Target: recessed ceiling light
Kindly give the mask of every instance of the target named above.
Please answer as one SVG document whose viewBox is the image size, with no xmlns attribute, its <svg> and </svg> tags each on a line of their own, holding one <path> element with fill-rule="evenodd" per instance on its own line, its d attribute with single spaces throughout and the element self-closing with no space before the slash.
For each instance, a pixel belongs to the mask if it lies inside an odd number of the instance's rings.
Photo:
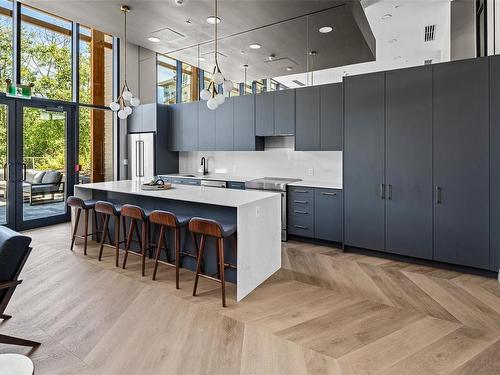
<svg viewBox="0 0 500 375">
<path fill-rule="evenodd" d="M 159 38 L 155 37 L 149 37 L 148 39 L 150 42 L 157 43 L 161 41 Z"/>
<path fill-rule="evenodd" d="M 329 33 L 333 31 L 333 28 L 330 26 L 326 26 L 319 28 L 319 32 L 324 34 Z"/>
<path fill-rule="evenodd" d="M 206 18 L 206 22 L 210 23 L 208 24 L 213 24 L 217 23 L 217 24 L 221 22 L 221 19 L 219 17 L 211 16 Z"/>
<path fill-rule="evenodd" d="M 206 59 L 206 58 L 202 56 L 197 59 L 200 61 L 205 61 Z"/>
<path fill-rule="evenodd" d="M 392 18 L 392 14 L 386 14 L 382 16 L 381 19 L 384 20 L 388 20 Z"/>
<path fill-rule="evenodd" d="M 289 67 L 286 68 L 287 71 L 292 71 L 293 69 L 293 68 L 289 66 Z"/>
<path fill-rule="evenodd" d="M 262 47 L 261 44 L 257 43 L 253 43 L 249 45 L 249 48 L 254 49 L 260 49 Z"/>
<path fill-rule="evenodd" d="M 389 43 L 391 43 L 392 44 L 397 42 L 399 40 L 394 38 L 390 40 L 389 39 Z"/>
</svg>

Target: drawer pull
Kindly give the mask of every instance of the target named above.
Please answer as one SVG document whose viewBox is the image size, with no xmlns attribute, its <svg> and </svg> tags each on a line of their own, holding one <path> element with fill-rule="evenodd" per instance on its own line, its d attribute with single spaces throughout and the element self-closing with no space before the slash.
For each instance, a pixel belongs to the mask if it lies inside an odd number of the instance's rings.
<svg viewBox="0 0 500 375">
<path fill-rule="evenodd" d="M 189 181 L 188 183 L 193 185 L 197 185 L 197 181 Z"/>
<path fill-rule="evenodd" d="M 303 229 L 307 230 L 308 228 L 309 227 L 298 225 L 294 225 L 294 227 L 299 229 Z"/>
<path fill-rule="evenodd" d="M 302 211 L 294 210 L 294 213 L 299 214 L 308 214 L 308 212 L 304 211 Z"/>
<path fill-rule="evenodd" d="M 307 204 L 308 202 L 307 201 L 295 200 L 294 199 L 294 203 L 301 204 Z"/>
<path fill-rule="evenodd" d="M 335 196 L 338 194 L 336 193 L 324 192 L 320 193 L 323 195 L 330 196 Z"/>
<path fill-rule="evenodd" d="M 308 193 L 308 191 L 306 190 L 294 190 L 294 192 L 299 193 Z"/>
</svg>

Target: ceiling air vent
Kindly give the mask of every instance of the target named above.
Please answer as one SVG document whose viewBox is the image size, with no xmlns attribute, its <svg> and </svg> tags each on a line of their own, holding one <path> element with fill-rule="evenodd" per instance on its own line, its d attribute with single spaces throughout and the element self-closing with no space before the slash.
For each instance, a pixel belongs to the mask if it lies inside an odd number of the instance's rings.
<svg viewBox="0 0 500 375">
<path fill-rule="evenodd" d="M 424 60 L 424 65 L 431 65 L 432 63 L 432 59 L 428 59 Z"/>
<path fill-rule="evenodd" d="M 436 25 L 427 25 L 429 26 L 425 26 L 424 33 L 424 41 L 427 42 L 434 41 L 435 37 L 435 35 Z"/>
<path fill-rule="evenodd" d="M 298 80 L 293 80 L 292 82 L 298 85 L 299 86 L 305 86 L 305 84 Z"/>
</svg>

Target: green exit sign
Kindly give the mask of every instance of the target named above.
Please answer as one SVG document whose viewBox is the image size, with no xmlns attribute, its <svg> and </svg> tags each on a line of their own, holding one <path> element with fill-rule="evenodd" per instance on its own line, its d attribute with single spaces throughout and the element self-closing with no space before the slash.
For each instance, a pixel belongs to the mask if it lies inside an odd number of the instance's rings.
<svg viewBox="0 0 500 375">
<path fill-rule="evenodd" d="M 26 85 L 16 84 L 18 85 L 12 84 L 11 79 L 7 79 L 6 82 L 6 96 L 11 97 L 21 98 L 24 99 L 30 99 L 31 97 L 33 84 Z"/>
</svg>

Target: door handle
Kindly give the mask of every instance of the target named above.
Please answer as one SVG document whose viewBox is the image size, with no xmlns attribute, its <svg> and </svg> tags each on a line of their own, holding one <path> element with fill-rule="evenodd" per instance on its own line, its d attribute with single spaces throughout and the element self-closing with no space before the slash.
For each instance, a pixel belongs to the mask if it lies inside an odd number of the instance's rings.
<svg viewBox="0 0 500 375">
<path fill-rule="evenodd" d="M 294 213 L 299 214 L 308 214 L 308 212 L 304 211 L 294 210 Z"/>
<path fill-rule="evenodd" d="M 135 157 L 136 161 L 135 166 L 135 176 L 138 177 L 139 177 L 139 174 L 138 169 L 140 160 L 139 159 L 139 141 L 136 141 L 135 143 L 136 149 L 136 153 Z"/>
<path fill-rule="evenodd" d="M 140 177 L 144 177 L 144 141 L 139 141 L 140 157 L 139 176 Z"/>
<path fill-rule="evenodd" d="M 299 200 L 294 200 L 294 203 L 301 204 L 306 204 L 309 202 L 305 201 Z"/>
<path fill-rule="evenodd" d="M 392 185 L 390 184 L 386 185 L 388 186 L 388 192 L 387 199 L 390 200 L 392 199 Z"/>
<path fill-rule="evenodd" d="M 22 182 L 26 181 L 27 171 L 27 167 L 25 163 L 22 163 L 23 169 L 23 177 Z"/>
<path fill-rule="evenodd" d="M 440 186 L 436 186 L 436 204 L 441 204 L 442 202 L 442 190 Z"/>
<path fill-rule="evenodd" d="M 7 165 L 9 164 L 5 163 L 3 166 L 3 177 L 4 181 L 8 181 L 8 175 L 7 168 L 8 170 Z"/>
<path fill-rule="evenodd" d="M 323 195 L 330 196 L 335 196 L 338 194 L 336 193 L 324 192 L 320 193 Z"/>
<path fill-rule="evenodd" d="M 385 184 L 380 184 L 380 197 L 381 199 L 385 199 Z"/>
</svg>

